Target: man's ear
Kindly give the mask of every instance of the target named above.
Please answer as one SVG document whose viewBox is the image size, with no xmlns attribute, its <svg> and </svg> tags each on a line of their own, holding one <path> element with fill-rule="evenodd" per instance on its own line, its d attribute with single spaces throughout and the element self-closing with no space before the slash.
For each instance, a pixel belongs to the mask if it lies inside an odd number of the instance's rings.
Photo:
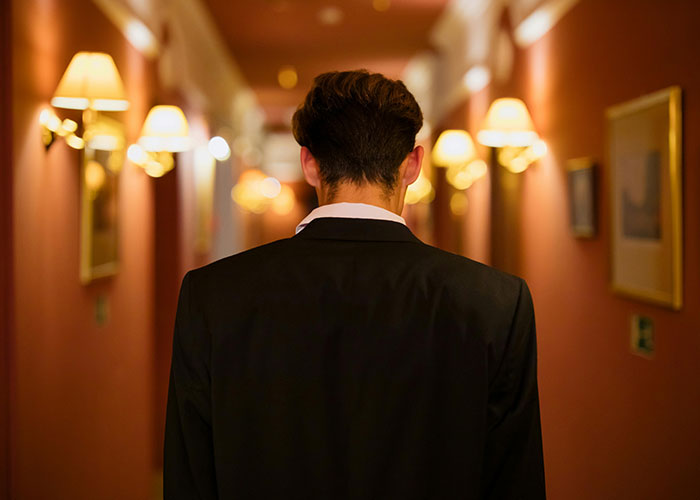
<svg viewBox="0 0 700 500">
<path fill-rule="evenodd" d="M 308 184 L 315 188 L 319 188 L 321 183 L 321 178 L 319 164 L 311 152 L 307 147 L 302 146 L 301 148 L 300 157 L 302 169 L 306 180 Z"/>
<path fill-rule="evenodd" d="M 406 166 L 402 180 L 405 186 L 412 184 L 418 177 L 420 173 L 424 152 L 423 146 L 418 145 L 408 154 L 405 160 Z"/>
</svg>

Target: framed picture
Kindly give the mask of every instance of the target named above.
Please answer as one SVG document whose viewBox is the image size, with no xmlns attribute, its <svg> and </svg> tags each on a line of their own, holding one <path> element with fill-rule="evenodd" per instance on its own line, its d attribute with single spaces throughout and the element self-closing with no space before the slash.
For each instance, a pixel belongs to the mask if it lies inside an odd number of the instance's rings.
<svg viewBox="0 0 700 500">
<path fill-rule="evenodd" d="M 574 236 L 581 238 L 592 238 L 596 233 L 596 190 L 594 164 L 592 158 L 578 158 L 567 161 L 571 229 Z"/>
<path fill-rule="evenodd" d="M 682 226 L 681 91 L 679 87 L 671 87 L 644 97 L 607 109 L 609 152 L 609 177 L 611 200 L 611 283 L 614 291 L 675 309 L 682 307 Z"/>
<path fill-rule="evenodd" d="M 96 279 L 116 274 L 119 266 L 118 245 L 118 218 L 119 210 L 118 199 L 119 174 L 124 161 L 124 133 L 120 123 L 106 117 L 100 116 L 97 122 L 87 129 L 84 136 L 86 141 L 81 169 L 81 239 L 80 278 L 82 283 L 86 284 Z"/>
</svg>

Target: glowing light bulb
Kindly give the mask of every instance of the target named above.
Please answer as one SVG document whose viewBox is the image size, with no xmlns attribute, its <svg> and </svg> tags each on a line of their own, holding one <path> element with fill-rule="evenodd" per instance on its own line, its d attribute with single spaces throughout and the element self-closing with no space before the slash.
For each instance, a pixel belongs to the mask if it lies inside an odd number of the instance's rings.
<svg viewBox="0 0 700 500">
<path fill-rule="evenodd" d="M 462 192 L 458 192 L 453 194 L 450 200 L 450 208 L 453 214 L 460 216 L 466 214 L 468 207 L 468 199 L 466 195 Z"/>
<path fill-rule="evenodd" d="M 292 66 L 283 66 L 278 73 L 278 82 L 281 87 L 288 90 L 295 88 L 298 82 L 298 75 L 296 69 Z"/>
<path fill-rule="evenodd" d="M 66 142 L 71 148 L 80 150 L 84 148 L 85 146 L 85 141 L 81 138 L 73 134 L 71 134 L 66 137 Z"/>
<path fill-rule="evenodd" d="M 219 136 L 214 136 L 216 137 L 212 137 L 208 143 L 208 149 L 212 156 L 219 161 L 224 161 L 230 158 L 231 150 L 228 144 L 224 138 Z"/>
<path fill-rule="evenodd" d="M 105 171 L 101 164 L 93 160 L 88 162 L 85 168 L 85 184 L 90 190 L 95 191 L 99 190 L 104 185 L 106 177 Z"/>
<path fill-rule="evenodd" d="M 144 149 L 140 145 L 136 144 L 132 144 L 127 150 L 127 158 L 133 163 L 137 165 L 143 166 L 148 160 L 148 155 Z"/>
<path fill-rule="evenodd" d="M 437 165 L 442 166 L 449 166 L 459 164 L 463 164 L 473 159 L 475 152 L 474 143 L 469 133 L 463 130 L 445 130 L 439 136 L 432 153 L 433 162 Z"/>
<path fill-rule="evenodd" d="M 474 160 L 467 167 L 470 173 L 474 180 L 480 179 L 485 176 L 488 170 L 487 164 L 482 160 Z"/>
<path fill-rule="evenodd" d="M 540 139 L 535 142 L 532 147 L 532 152 L 536 159 L 543 158 L 547 153 L 548 149 L 547 145 L 544 141 Z"/>
<path fill-rule="evenodd" d="M 281 186 L 280 181 L 273 177 L 268 177 L 261 181 L 260 186 L 260 191 L 263 196 L 269 199 L 273 199 L 279 195 L 281 191 Z"/>
</svg>

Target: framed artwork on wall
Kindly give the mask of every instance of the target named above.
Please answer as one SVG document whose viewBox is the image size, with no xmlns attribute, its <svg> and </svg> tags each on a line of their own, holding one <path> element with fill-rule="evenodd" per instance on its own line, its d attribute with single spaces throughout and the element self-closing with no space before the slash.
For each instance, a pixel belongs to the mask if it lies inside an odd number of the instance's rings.
<svg viewBox="0 0 700 500">
<path fill-rule="evenodd" d="M 611 197 L 611 285 L 615 292 L 675 309 L 682 308 L 682 149 L 681 91 L 680 87 L 672 87 L 607 109 L 609 161 L 609 182 Z"/>
<path fill-rule="evenodd" d="M 85 132 L 84 136 L 86 141 L 81 168 L 81 233 L 80 280 L 84 285 L 96 279 L 117 274 L 119 266 L 119 252 L 118 223 L 119 207 L 118 200 L 119 174 L 124 163 L 124 131 L 121 122 L 100 115 L 94 123 Z"/>
<path fill-rule="evenodd" d="M 571 229 L 573 235 L 578 238 L 593 238 L 596 233 L 596 184 L 594 162 L 591 158 L 575 158 L 567 161 L 567 172 L 568 180 Z"/>
</svg>

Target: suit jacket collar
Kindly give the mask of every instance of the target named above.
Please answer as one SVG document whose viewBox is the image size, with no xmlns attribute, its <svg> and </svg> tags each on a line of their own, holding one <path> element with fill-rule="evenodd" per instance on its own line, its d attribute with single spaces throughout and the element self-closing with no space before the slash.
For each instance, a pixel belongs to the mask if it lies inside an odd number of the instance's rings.
<svg viewBox="0 0 700 500">
<path fill-rule="evenodd" d="M 292 238 L 299 239 L 321 239 L 363 241 L 400 241 L 422 243 L 419 239 L 415 237 L 408 227 L 398 222 L 383 220 L 323 217 L 312 220 L 306 227 Z"/>
</svg>

